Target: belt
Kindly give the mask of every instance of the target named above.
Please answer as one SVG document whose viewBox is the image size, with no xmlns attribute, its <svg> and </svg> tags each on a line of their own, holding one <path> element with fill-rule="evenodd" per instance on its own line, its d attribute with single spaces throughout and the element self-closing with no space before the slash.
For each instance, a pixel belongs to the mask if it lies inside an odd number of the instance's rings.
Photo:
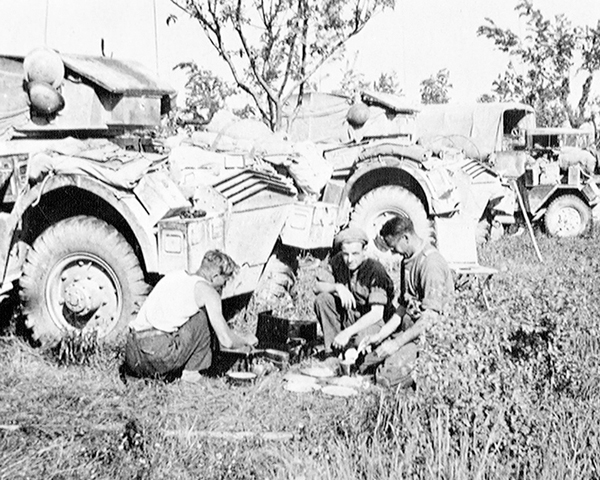
<svg viewBox="0 0 600 480">
<path fill-rule="evenodd" d="M 168 332 L 163 331 L 153 328 L 145 330 L 139 331 L 132 329 L 131 330 L 132 334 L 138 339 L 151 337 L 164 334 L 167 334 Z"/>
</svg>

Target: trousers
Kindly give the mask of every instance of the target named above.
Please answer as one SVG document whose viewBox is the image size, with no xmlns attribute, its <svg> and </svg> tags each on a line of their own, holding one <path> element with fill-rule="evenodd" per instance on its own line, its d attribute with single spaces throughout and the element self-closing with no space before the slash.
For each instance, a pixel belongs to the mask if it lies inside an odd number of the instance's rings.
<svg viewBox="0 0 600 480">
<path fill-rule="evenodd" d="M 332 343 L 336 335 L 354 323 L 364 314 L 356 310 L 349 311 L 343 308 L 338 297 L 329 293 L 321 293 L 316 296 L 314 307 L 315 312 L 323 333 L 325 349 L 326 352 L 331 352 L 332 347 Z M 382 320 L 373 325 L 368 327 L 357 334 L 353 338 L 352 342 L 356 347 L 364 337 L 378 332 L 383 325 Z"/>
<path fill-rule="evenodd" d="M 405 388 L 414 384 L 414 380 L 412 376 L 412 372 L 419 353 L 419 347 L 416 340 L 402 346 L 391 355 L 386 357 L 379 357 L 374 350 L 365 356 L 359 368 L 359 372 L 362 374 L 374 373 L 376 383 L 388 387 L 395 388 L 399 386 Z"/>
<path fill-rule="evenodd" d="M 138 377 L 160 377 L 178 373 L 183 370 L 199 371 L 208 369 L 212 365 L 213 352 L 216 348 L 216 337 L 213 332 L 205 309 L 201 309 L 198 313 L 193 316 L 175 332 L 169 333 L 156 330 L 140 333 L 130 330 L 125 349 L 125 365 L 129 373 Z"/>
</svg>

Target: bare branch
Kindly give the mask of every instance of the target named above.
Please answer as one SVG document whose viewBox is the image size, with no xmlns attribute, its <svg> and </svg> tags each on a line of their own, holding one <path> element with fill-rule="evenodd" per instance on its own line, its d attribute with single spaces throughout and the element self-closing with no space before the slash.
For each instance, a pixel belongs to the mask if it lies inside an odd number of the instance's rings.
<svg viewBox="0 0 600 480">
<path fill-rule="evenodd" d="M 189 14 L 199 22 L 211 44 L 228 66 L 238 87 L 250 96 L 267 122 L 274 128 L 279 126 L 283 103 L 303 85 L 330 58 L 338 53 L 350 38 L 360 33 L 376 9 L 389 7 L 393 4 L 393 0 L 353 0 L 348 2 L 340 0 L 256 0 L 251 8 L 248 0 L 170 0 L 179 8 Z M 261 37 L 256 38 L 257 31 Z"/>
</svg>

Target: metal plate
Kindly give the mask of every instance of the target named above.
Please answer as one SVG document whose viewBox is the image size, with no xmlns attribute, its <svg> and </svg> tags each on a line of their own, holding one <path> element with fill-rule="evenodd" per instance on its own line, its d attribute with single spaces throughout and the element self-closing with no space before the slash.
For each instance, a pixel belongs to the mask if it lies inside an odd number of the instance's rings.
<svg viewBox="0 0 600 480">
<path fill-rule="evenodd" d="M 334 385 L 329 385 L 322 388 L 322 392 L 327 395 L 334 396 L 345 397 L 355 396 L 358 392 L 354 389 L 349 387 Z"/>
</svg>

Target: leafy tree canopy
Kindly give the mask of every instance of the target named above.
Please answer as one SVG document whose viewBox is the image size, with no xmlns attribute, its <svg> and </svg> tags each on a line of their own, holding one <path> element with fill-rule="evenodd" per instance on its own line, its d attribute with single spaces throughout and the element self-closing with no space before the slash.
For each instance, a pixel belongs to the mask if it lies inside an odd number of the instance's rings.
<svg viewBox="0 0 600 480">
<path fill-rule="evenodd" d="M 526 35 L 520 36 L 509 29 L 500 28 L 490 17 L 485 19 L 486 23 L 478 28 L 477 34 L 492 40 L 497 49 L 508 54 L 516 63 L 509 61 L 506 71 L 493 82 L 493 98 L 502 101 L 518 101 L 532 105 L 536 110 L 538 124 L 542 126 L 553 126 L 560 125 L 568 121 L 574 126 L 578 126 L 589 117 L 590 91 L 594 74 L 600 69 L 600 20 L 596 28 L 573 26 L 568 18 L 563 14 L 557 15 L 550 19 L 546 18 L 541 11 L 535 8 L 531 0 L 520 0 L 515 9 L 526 24 Z M 574 63 L 580 54 L 582 61 L 579 69 L 587 74 L 576 109 L 569 104 L 569 97 L 571 93 L 571 78 L 576 68 Z"/>
<path fill-rule="evenodd" d="M 194 62 L 183 62 L 175 66 L 175 69 L 180 69 L 185 71 L 187 75 L 187 80 L 185 86 L 187 92 L 185 106 L 182 112 L 182 119 L 185 123 L 200 124 L 204 124 L 209 122 L 217 111 L 224 107 L 226 99 L 235 93 L 234 88 L 215 75 L 209 70 L 201 68 Z"/>
<path fill-rule="evenodd" d="M 295 93 L 302 94 L 307 81 L 327 60 L 342 52 L 347 41 L 361 31 L 376 12 L 394 6 L 394 0 L 171 0 L 172 3 L 198 21 L 212 46 L 227 64 L 237 86 L 251 97 L 262 117 L 274 131 L 281 127 L 281 113 L 284 103 Z"/>
<path fill-rule="evenodd" d="M 453 86 L 449 81 L 449 73 L 448 69 L 441 69 L 435 74 L 424 80 L 420 84 L 421 102 L 424 104 L 439 104 L 448 103 L 450 99 L 449 95 L 449 91 Z"/>
<path fill-rule="evenodd" d="M 339 89 L 335 91 L 349 98 L 358 99 L 361 91 L 369 90 L 398 95 L 402 95 L 402 89 L 399 82 L 396 71 L 384 72 L 380 73 L 376 80 L 372 81 L 367 80 L 363 74 L 358 72 L 352 68 L 345 70 Z"/>
</svg>

